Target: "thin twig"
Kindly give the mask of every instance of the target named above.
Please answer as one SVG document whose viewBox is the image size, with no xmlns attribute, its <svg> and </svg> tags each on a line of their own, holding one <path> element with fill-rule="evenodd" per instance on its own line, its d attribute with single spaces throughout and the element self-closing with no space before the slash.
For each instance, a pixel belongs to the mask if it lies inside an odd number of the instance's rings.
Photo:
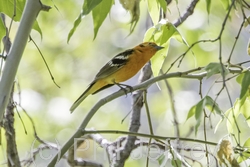
<svg viewBox="0 0 250 167">
<path fill-rule="evenodd" d="M 29 37 L 32 42 L 35 46 L 40 54 L 45 65 L 47 69 L 54 84 L 59 88 L 61 87 L 56 83 L 53 75 L 45 59 L 45 58 L 42 53 L 40 49 L 36 43 L 31 37 L 32 36 Z"/>
<path fill-rule="evenodd" d="M 204 115 L 203 120 L 203 126 L 204 140 L 207 141 L 206 125 L 206 118 L 209 116 L 207 116 L 205 108 L 203 110 Z M 206 143 L 205 145 L 205 151 L 206 149 L 205 155 L 207 159 L 207 164 L 209 167 L 210 161 L 209 163 L 208 151 L 208 147 Z M 202 88 L 202 80 L 200 80 L 199 93 L 201 99 L 203 99 Z"/>
<path fill-rule="evenodd" d="M 192 15 L 196 6 L 199 1 L 200 0 L 193 0 L 189 6 L 184 14 L 174 23 L 175 27 L 177 27 L 183 23 L 188 17 Z"/>
<path fill-rule="evenodd" d="M 149 109 L 147 98 L 147 94 L 146 89 L 143 94 L 146 111 L 148 123 L 149 125 L 150 134 L 153 135 L 154 135 L 152 123 Z M 147 152 L 146 167 L 150 166 L 149 165 L 149 156 L 150 148 L 149 146 Z M 148 144 L 148 146 L 151 144 L 152 140 L 150 137 Z"/>
<path fill-rule="evenodd" d="M 124 90 L 120 90 L 98 101 L 91 109 L 87 114 L 85 118 L 82 122 L 78 129 L 70 138 L 61 149 L 61 150 L 60 154 L 55 155 L 51 161 L 48 166 L 53 167 L 59 157 L 59 160 L 62 156 L 74 142 L 74 138 L 77 138 L 85 134 L 82 132 L 82 128 L 84 130 L 88 124 L 99 108 L 106 104 L 107 103 L 121 96 L 125 95 L 125 94 Z M 167 79 L 170 78 L 180 78 L 197 79 L 199 80 L 207 76 L 207 72 L 201 72 L 197 74 L 193 74 L 193 72 L 196 72 L 201 70 L 200 66 L 197 68 L 193 69 L 183 72 L 178 72 L 170 73 L 162 75 L 152 78 L 133 87 L 133 91 L 140 90 L 144 90 L 146 89 L 153 84 L 161 80 Z M 240 69 L 233 69 L 229 68 L 229 72 L 232 73 L 240 73 L 243 71 Z M 129 88 L 125 88 L 128 92 L 132 90 Z M 191 71 L 191 73 L 188 72 Z"/>
</svg>

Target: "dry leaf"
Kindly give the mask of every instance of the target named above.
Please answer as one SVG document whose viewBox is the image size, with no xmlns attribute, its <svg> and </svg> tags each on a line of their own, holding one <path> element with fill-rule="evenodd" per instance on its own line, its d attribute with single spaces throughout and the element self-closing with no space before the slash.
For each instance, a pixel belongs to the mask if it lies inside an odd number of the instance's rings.
<svg viewBox="0 0 250 167">
<path fill-rule="evenodd" d="M 217 153 L 218 159 L 219 159 L 220 167 L 223 163 L 226 166 L 230 165 L 229 164 L 233 167 L 239 167 L 239 165 L 233 156 L 233 150 L 231 142 L 228 140 L 222 140 L 219 145 L 219 149 Z"/>
<path fill-rule="evenodd" d="M 132 17 L 131 21 L 130 34 L 133 32 L 136 25 L 139 19 L 140 15 L 140 0 L 120 0 L 121 5 L 122 3 L 123 8 L 130 12 L 130 13 Z"/>
</svg>

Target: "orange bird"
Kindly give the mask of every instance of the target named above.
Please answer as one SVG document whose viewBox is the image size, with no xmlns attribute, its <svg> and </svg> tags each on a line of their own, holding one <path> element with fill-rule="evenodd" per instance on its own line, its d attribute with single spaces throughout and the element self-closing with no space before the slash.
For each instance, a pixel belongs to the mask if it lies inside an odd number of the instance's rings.
<svg viewBox="0 0 250 167">
<path fill-rule="evenodd" d="M 120 88 L 120 82 L 123 82 L 129 79 L 135 75 L 154 55 L 158 50 L 163 49 L 163 47 L 159 46 L 152 42 L 145 42 L 133 48 L 118 54 L 105 65 L 102 67 L 88 87 L 83 93 L 73 104 L 70 109 L 71 113 L 75 110 L 86 97 L 91 94 L 94 94 L 102 90 L 114 85 L 118 85 Z"/>
</svg>

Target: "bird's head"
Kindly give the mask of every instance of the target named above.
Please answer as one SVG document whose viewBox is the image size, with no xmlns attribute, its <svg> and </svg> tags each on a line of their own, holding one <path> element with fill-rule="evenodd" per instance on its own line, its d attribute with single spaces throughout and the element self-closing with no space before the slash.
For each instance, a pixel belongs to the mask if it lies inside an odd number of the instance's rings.
<svg viewBox="0 0 250 167">
<path fill-rule="evenodd" d="M 145 51 L 146 51 L 149 52 L 147 51 L 157 52 L 157 51 L 162 49 L 165 47 L 159 46 L 155 43 L 153 42 L 146 42 L 142 43 L 134 48 L 144 52 Z"/>
</svg>

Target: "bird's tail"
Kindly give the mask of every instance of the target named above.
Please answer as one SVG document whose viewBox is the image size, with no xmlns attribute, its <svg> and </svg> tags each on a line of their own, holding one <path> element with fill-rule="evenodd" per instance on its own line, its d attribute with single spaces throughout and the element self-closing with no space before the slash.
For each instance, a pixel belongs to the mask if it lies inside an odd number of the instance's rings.
<svg viewBox="0 0 250 167">
<path fill-rule="evenodd" d="M 91 88 L 93 87 L 96 82 L 94 80 L 89 86 L 82 94 L 73 104 L 70 109 L 71 113 L 73 113 L 73 112 L 80 104 L 89 94 L 92 94 Z"/>
</svg>

